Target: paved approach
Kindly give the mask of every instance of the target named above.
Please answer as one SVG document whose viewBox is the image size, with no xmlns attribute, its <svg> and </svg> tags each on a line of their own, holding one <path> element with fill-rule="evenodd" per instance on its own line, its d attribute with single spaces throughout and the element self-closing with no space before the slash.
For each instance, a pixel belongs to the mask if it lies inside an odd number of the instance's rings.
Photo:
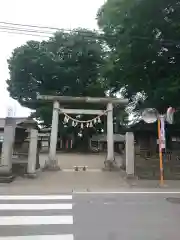
<svg viewBox="0 0 180 240">
<path fill-rule="evenodd" d="M 79 193 L 64 195 L 0 195 L 0 240 L 55 240 L 120 240 L 141 240 L 148 239 L 163 240 L 176 239 L 180 232 L 180 199 L 180 193 L 157 192 L 134 192 L 104 193 Z M 172 198 L 168 202 L 166 198 Z"/>
</svg>

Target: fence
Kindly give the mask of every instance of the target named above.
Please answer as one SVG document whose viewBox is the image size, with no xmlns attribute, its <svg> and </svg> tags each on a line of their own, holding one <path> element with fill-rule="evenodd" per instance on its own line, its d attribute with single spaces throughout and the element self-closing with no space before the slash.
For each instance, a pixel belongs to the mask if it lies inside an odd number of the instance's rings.
<svg viewBox="0 0 180 240">
<path fill-rule="evenodd" d="M 157 152 L 155 153 L 147 149 L 142 149 L 139 153 L 135 154 L 135 169 L 136 175 L 140 177 L 140 178 L 149 179 L 158 179 L 159 177 L 159 155 Z M 180 151 L 172 151 L 168 150 L 164 152 L 163 153 L 163 163 L 165 179 L 169 179 L 171 180 L 176 179 L 180 179 Z"/>
</svg>

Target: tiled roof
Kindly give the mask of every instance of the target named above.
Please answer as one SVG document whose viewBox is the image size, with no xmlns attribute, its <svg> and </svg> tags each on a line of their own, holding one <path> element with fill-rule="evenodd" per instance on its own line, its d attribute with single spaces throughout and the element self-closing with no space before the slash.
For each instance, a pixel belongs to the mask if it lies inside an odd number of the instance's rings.
<svg viewBox="0 0 180 240">
<path fill-rule="evenodd" d="M 97 141 L 106 142 L 107 140 L 107 135 L 105 134 L 99 134 L 101 135 L 96 135 L 92 136 L 91 140 L 93 141 Z M 124 142 L 125 140 L 125 136 L 120 134 L 114 134 L 114 142 Z"/>
<path fill-rule="evenodd" d="M 16 117 L 14 119 L 13 117 L 13 122 L 14 120 L 16 125 L 17 125 L 21 123 L 28 123 L 30 121 L 30 122 L 34 121 L 34 122 L 36 121 L 27 119 L 27 117 L 18 117 L 20 118 Z M 0 118 L 0 128 L 4 128 L 5 124 L 5 122 L 6 118 Z"/>
</svg>

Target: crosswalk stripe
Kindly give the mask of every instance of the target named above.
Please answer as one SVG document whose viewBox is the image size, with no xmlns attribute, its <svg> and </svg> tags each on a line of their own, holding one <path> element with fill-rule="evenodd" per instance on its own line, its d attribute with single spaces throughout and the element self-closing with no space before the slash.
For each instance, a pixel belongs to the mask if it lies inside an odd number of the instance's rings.
<svg viewBox="0 0 180 240">
<path fill-rule="evenodd" d="M 69 215 L 64 216 L 62 215 L 55 215 L 53 216 L 0 216 L 0 226 L 20 225 L 22 226 L 27 225 L 51 225 L 68 224 L 73 224 L 73 216 Z"/>
<path fill-rule="evenodd" d="M 72 210 L 73 208 L 72 195 L 65 195 L 0 195 L 0 240 L 61 240 L 74 240 L 74 237 L 72 233 L 73 221 Z"/>
<path fill-rule="evenodd" d="M 73 234 L 69 234 L 65 235 L 40 235 L 24 236 L 20 236 L 4 237 L 0 237 L 0 240 L 72 240 L 74 239 Z"/>
<path fill-rule="evenodd" d="M 72 204 L 0 204 L 0 210 L 65 210 L 65 209 L 67 210 L 72 209 Z"/>
<path fill-rule="evenodd" d="M 0 200 L 72 200 L 72 195 L 0 195 Z"/>
</svg>

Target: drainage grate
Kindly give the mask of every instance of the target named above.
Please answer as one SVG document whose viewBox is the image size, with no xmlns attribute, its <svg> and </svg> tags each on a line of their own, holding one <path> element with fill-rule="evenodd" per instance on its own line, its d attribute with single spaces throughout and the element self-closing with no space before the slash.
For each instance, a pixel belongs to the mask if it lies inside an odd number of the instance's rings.
<svg viewBox="0 0 180 240">
<path fill-rule="evenodd" d="M 165 199 L 167 200 L 167 201 L 171 203 L 178 204 L 180 204 L 180 198 L 170 197 Z"/>
</svg>

